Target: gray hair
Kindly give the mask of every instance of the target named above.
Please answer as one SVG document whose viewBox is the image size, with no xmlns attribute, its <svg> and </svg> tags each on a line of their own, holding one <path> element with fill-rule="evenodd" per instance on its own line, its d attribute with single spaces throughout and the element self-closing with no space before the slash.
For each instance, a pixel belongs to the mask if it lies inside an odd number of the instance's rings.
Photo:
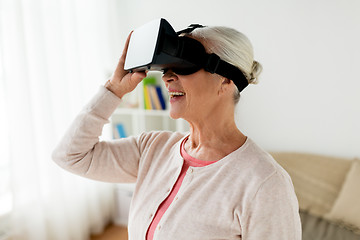
<svg viewBox="0 0 360 240">
<path fill-rule="evenodd" d="M 262 67 L 260 63 L 254 60 L 253 48 L 251 43 L 249 39 L 242 33 L 232 28 L 220 26 L 215 26 L 211 27 L 197 28 L 187 36 L 193 37 L 202 43 L 208 53 L 214 53 L 218 55 L 221 59 L 237 67 L 241 70 L 247 79 L 250 84 L 256 84 L 258 81 L 258 77 L 262 70 Z M 234 94 L 234 101 L 236 105 L 239 101 L 240 97 L 240 93 L 236 87 Z"/>
</svg>

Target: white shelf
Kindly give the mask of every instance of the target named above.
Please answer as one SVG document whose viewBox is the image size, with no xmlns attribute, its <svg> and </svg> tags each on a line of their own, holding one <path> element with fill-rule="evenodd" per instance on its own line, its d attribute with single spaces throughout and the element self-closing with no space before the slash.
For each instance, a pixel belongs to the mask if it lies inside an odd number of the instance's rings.
<svg viewBox="0 0 360 240">
<path fill-rule="evenodd" d="M 125 130 L 127 136 L 133 135 L 137 135 L 141 133 L 155 130 L 163 130 L 185 132 L 189 130 L 189 127 L 187 122 L 181 119 L 174 120 L 169 117 L 169 110 L 144 110 L 143 84 L 141 83 L 135 88 L 133 92 L 129 93 L 126 97 L 127 104 L 124 104 L 124 106 L 130 106 L 128 105 L 139 106 L 135 108 L 120 107 L 116 109 L 111 118 L 112 126 L 113 130 L 115 128 L 116 124 L 120 123 L 124 126 Z M 161 79 L 162 73 L 155 71 L 151 71 L 153 72 L 148 72 L 147 76 L 155 77 L 157 83 L 163 88 L 163 92 L 165 99 L 167 92 L 163 83 Z M 168 106 L 168 102 L 166 105 Z"/>
</svg>

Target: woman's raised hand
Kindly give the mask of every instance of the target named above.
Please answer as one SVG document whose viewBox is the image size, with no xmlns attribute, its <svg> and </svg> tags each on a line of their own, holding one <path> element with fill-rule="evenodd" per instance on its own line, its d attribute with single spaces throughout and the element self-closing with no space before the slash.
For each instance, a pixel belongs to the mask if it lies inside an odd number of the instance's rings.
<svg viewBox="0 0 360 240">
<path fill-rule="evenodd" d="M 120 98 L 122 98 L 125 94 L 130 92 L 134 90 L 138 84 L 142 81 L 142 79 L 146 77 L 146 73 L 144 72 L 139 72 L 131 73 L 128 71 L 124 70 L 124 68 L 125 60 L 129 44 L 130 39 L 132 32 L 131 32 L 128 37 L 127 39 L 120 59 L 114 73 L 105 85 L 105 87 L 116 95 Z"/>
</svg>

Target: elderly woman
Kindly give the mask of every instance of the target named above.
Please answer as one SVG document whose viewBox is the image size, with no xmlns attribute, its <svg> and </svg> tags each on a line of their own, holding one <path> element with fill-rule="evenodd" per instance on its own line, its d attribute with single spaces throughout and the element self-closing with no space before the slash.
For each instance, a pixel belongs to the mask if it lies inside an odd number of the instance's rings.
<svg viewBox="0 0 360 240">
<path fill-rule="evenodd" d="M 264 239 L 301 240 L 301 226 L 298 211 L 298 204 L 290 177 L 276 162 L 273 158 L 239 130 L 234 122 L 234 113 L 240 94 L 232 79 L 201 69 L 187 75 L 183 75 L 174 69 L 168 69 L 162 77 L 170 96 L 170 116 L 175 119 L 183 117 L 190 125 L 190 133 L 186 134 L 175 132 L 152 132 L 113 141 L 99 141 L 103 126 L 121 101 L 122 97 L 133 90 L 146 74 L 142 72 L 131 73 L 123 69 L 130 37 L 129 36 L 117 67 L 112 77 L 78 116 L 54 152 L 53 158 L 60 166 L 81 176 L 102 181 L 121 183 L 136 182 L 129 215 L 129 239 L 179 239 L 183 240 L 216 239 L 233 239 L 256 240 Z M 182 36 L 198 40 L 205 48 L 208 53 L 216 53 L 222 60 L 239 68 L 250 83 L 254 83 L 261 70 L 261 65 L 253 59 L 253 51 L 250 42 L 241 32 L 225 27 L 203 27 Z"/>
</svg>

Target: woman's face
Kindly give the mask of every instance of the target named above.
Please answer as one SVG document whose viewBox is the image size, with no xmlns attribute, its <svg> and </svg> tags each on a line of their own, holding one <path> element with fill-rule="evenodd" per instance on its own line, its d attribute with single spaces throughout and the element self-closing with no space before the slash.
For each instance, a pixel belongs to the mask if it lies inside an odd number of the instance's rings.
<svg viewBox="0 0 360 240">
<path fill-rule="evenodd" d="M 214 110 L 221 105 L 220 97 L 220 93 L 222 86 L 222 80 L 223 78 L 216 74 L 212 74 L 202 69 L 190 75 L 179 75 L 169 70 L 162 77 L 170 96 L 170 117 L 175 119 L 182 118 L 188 121 L 205 121 L 209 115 L 218 112 Z"/>
</svg>

